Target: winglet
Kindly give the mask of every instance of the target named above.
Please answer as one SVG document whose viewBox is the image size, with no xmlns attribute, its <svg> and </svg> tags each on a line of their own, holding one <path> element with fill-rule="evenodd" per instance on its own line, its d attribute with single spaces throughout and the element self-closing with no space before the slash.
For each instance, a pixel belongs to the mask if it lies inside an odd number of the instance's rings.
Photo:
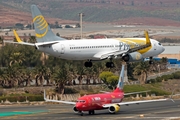
<svg viewBox="0 0 180 120">
<path fill-rule="evenodd" d="M 13 32 L 17 41 L 19 42 L 23 42 L 20 38 L 15 30 L 13 30 Z"/>
<path fill-rule="evenodd" d="M 146 39 L 146 44 L 151 44 L 149 37 L 148 31 L 146 31 L 144 32 Z"/>
</svg>

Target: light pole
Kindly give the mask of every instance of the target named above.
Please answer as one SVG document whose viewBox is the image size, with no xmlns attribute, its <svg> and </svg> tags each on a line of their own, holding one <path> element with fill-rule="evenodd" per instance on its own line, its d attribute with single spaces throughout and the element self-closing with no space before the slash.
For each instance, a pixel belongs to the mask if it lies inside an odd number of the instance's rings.
<svg viewBox="0 0 180 120">
<path fill-rule="evenodd" d="M 81 40 L 82 38 L 82 18 L 84 15 L 84 13 L 79 13 L 80 19 L 80 28 Z"/>
</svg>

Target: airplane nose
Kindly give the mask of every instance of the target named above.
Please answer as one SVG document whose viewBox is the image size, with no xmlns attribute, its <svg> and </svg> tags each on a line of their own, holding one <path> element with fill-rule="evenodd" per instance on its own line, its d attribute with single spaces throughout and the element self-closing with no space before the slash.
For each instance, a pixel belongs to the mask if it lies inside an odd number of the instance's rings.
<svg viewBox="0 0 180 120">
<path fill-rule="evenodd" d="M 163 53 L 165 49 L 162 45 L 162 51 Z"/>
<path fill-rule="evenodd" d="M 75 107 L 79 110 L 80 109 L 82 105 L 80 104 L 76 104 L 76 106 Z"/>
</svg>

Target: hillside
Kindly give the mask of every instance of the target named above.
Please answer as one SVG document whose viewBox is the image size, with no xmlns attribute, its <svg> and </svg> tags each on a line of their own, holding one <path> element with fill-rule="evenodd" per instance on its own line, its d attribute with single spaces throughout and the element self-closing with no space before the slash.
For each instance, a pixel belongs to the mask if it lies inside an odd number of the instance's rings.
<svg viewBox="0 0 180 120">
<path fill-rule="evenodd" d="M 51 18 L 50 22 L 60 21 L 61 22 L 70 22 L 79 20 L 78 14 L 82 12 L 86 15 L 82 19 L 87 22 L 107 22 L 117 24 L 132 24 L 147 25 L 176 26 L 180 26 L 180 0 L 152 0 L 149 3 L 149 0 L 7 0 L 0 0 L 0 25 L 11 24 L 18 22 L 22 22 L 26 23 L 31 21 L 30 4 L 34 4 L 38 5 L 42 12 L 45 16 Z M 65 21 L 69 19 L 71 21 Z M 59 19 L 52 19 L 57 18 Z"/>
</svg>

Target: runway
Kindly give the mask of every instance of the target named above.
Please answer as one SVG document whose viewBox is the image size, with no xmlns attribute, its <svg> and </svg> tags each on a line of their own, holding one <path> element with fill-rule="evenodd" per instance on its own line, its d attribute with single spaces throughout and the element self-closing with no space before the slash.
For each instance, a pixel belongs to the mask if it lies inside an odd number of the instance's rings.
<svg viewBox="0 0 180 120">
<path fill-rule="evenodd" d="M 168 119 L 176 120 L 180 120 L 180 100 L 175 100 L 175 104 L 171 101 L 158 102 L 150 103 L 145 103 L 137 105 L 121 106 L 121 110 L 117 113 L 115 114 L 111 114 L 106 110 L 95 111 L 95 115 L 89 115 L 86 111 L 84 115 L 85 116 L 80 116 L 80 115 L 73 112 L 72 107 L 74 106 L 62 104 L 53 104 L 39 105 L 31 106 L 33 105 L 13 106 L 0 106 L 0 116 L 2 114 L 1 113 L 14 112 L 27 112 L 29 113 L 25 114 L 20 115 L 20 114 L 12 116 L 0 117 L 0 119 L 21 119 L 42 120 L 47 120 L 51 119 L 52 120 L 56 119 L 61 120 L 72 120 L 70 119 L 76 120 L 80 120 L 78 119 L 85 120 L 90 120 L 94 119 L 99 120 L 103 119 L 104 120 L 130 120 L 135 119 L 140 120 L 138 119 L 155 120 L 170 120 Z"/>
</svg>

